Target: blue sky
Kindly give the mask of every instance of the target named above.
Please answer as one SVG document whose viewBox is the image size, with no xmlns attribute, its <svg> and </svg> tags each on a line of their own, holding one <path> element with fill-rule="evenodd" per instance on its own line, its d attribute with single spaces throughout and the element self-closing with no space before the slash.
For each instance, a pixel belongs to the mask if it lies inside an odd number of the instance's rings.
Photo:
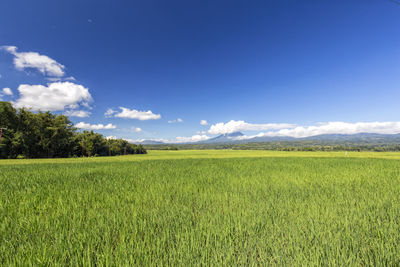
<svg viewBox="0 0 400 267">
<path fill-rule="evenodd" d="M 173 140 L 177 137 L 204 139 L 220 134 L 240 130 L 250 136 L 255 134 L 305 136 L 309 133 L 350 133 L 362 131 L 393 133 L 400 132 L 399 114 L 400 78 L 400 5 L 388 0 L 320 1 L 312 0 L 298 1 L 81 1 L 3 0 L 0 4 L 0 85 L 1 99 L 13 102 L 16 107 L 29 107 L 33 109 L 49 109 L 60 114 L 80 115 L 85 117 L 70 117 L 73 122 L 84 128 L 93 128 L 107 136 L 114 136 L 133 140 L 142 139 L 164 139 Z M 200 120 L 206 120 L 208 125 L 201 125 Z"/>
</svg>

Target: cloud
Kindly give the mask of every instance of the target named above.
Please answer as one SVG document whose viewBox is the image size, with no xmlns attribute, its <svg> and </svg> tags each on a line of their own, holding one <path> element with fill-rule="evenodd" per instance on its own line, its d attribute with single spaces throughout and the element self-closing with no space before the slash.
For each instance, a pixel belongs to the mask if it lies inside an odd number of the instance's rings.
<svg viewBox="0 0 400 267">
<path fill-rule="evenodd" d="M 292 128 L 286 129 L 282 129 L 278 131 L 273 131 L 262 133 L 256 136 L 286 136 L 290 137 L 301 138 L 318 135 L 329 134 L 352 134 L 365 133 L 388 134 L 396 134 L 400 133 L 400 122 L 358 122 L 354 123 L 338 122 L 329 122 L 325 123 L 321 123 L 320 125 L 312 126 L 299 126 Z"/>
<path fill-rule="evenodd" d="M 160 142 L 167 143 L 168 140 L 166 139 L 136 139 L 122 138 L 125 140 L 129 142 L 130 143 L 136 144 L 140 144 L 144 142 L 145 141 L 149 141 Z"/>
<path fill-rule="evenodd" d="M 180 118 L 179 118 L 175 120 L 169 120 L 168 123 L 181 123 L 184 121 Z"/>
<path fill-rule="evenodd" d="M 3 50 L 11 54 L 13 54 L 17 53 L 16 50 L 17 52 L 17 47 L 15 46 L 0 46 L 0 50 Z"/>
<path fill-rule="evenodd" d="M 142 132 L 142 129 L 138 127 L 131 127 L 131 130 L 135 132 Z"/>
<path fill-rule="evenodd" d="M 269 137 L 284 136 L 297 138 L 301 138 L 318 135 L 327 134 L 349 134 L 366 133 L 389 134 L 396 134 L 400 133 L 400 122 L 358 122 L 354 123 L 336 122 L 328 122 L 324 123 L 321 123 L 317 125 L 307 126 L 290 126 L 287 128 L 263 132 L 256 135 L 235 137 L 231 139 L 236 140 L 244 140 L 256 137 Z M 211 137 L 206 135 L 204 131 L 189 137 L 177 137 L 173 139 L 139 139 L 135 140 L 131 139 L 124 139 L 131 143 L 140 143 L 144 141 L 156 141 L 173 144 L 198 142 L 210 139 Z M 116 127 L 111 124 L 105 126 L 101 124 L 97 125 L 92 125 L 81 122 L 77 126 L 78 128 L 93 129 L 113 129 Z M 266 124 L 251 124 L 254 130 L 255 125 L 265 125 L 262 127 L 267 127 Z M 285 125 L 283 124 L 275 124 L 278 125 Z M 277 127 L 275 125 L 271 128 Z M 136 129 L 134 126 L 132 129 Z"/>
<path fill-rule="evenodd" d="M 76 81 L 76 79 L 72 76 L 68 77 L 48 77 L 45 79 L 52 82 L 65 81 Z"/>
<path fill-rule="evenodd" d="M 202 120 L 201 119 L 200 124 L 204 126 L 208 125 L 208 124 L 207 120 Z"/>
<path fill-rule="evenodd" d="M 0 92 L 0 101 L 3 101 L 2 97 L 5 95 L 12 96 L 13 94 L 13 93 L 10 88 L 3 88 Z"/>
<path fill-rule="evenodd" d="M 33 109 L 34 110 L 43 110 L 56 111 L 63 110 L 67 108 L 76 109 L 79 105 L 88 106 L 92 98 L 87 88 L 86 88 L 81 85 L 69 82 L 58 82 L 54 83 L 51 83 L 46 86 L 40 85 L 33 85 L 23 84 L 18 87 L 18 90 L 20 94 L 20 98 L 13 102 L 13 105 L 18 108 L 24 107 Z"/>
<path fill-rule="evenodd" d="M 84 117 L 88 117 L 91 113 L 89 111 L 79 110 L 69 110 L 64 113 L 67 116 L 75 117 L 79 117 L 83 118 Z"/>
<path fill-rule="evenodd" d="M 176 137 L 176 139 L 174 140 L 170 140 L 171 143 L 182 143 L 195 142 L 204 141 L 210 139 L 210 137 L 206 135 L 194 135 L 190 137 Z"/>
<path fill-rule="evenodd" d="M 23 70 L 28 68 L 36 69 L 45 75 L 50 76 L 56 77 L 60 77 L 64 76 L 64 72 L 65 66 L 59 63 L 53 59 L 45 55 L 42 55 L 36 52 L 17 52 L 17 46 L 1 46 L 0 49 L 6 51 L 14 56 L 14 65 L 17 70 Z"/>
<path fill-rule="evenodd" d="M 247 123 L 243 121 L 238 121 L 232 120 L 226 123 L 218 123 L 214 125 L 212 125 L 208 131 L 208 133 L 213 134 L 226 134 L 241 131 L 252 131 L 269 130 L 273 130 L 292 127 L 295 125 L 284 123 L 279 123 L 259 124 L 255 124 Z"/>
<path fill-rule="evenodd" d="M 194 135 L 190 137 L 177 137 L 174 139 L 139 139 L 135 140 L 131 139 L 124 139 L 132 143 L 141 143 L 144 141 L 152 141 L 161 142 L 169 144 L 189 143 L 204 141 L 209 139 L 212 138 L 206 135 Z"/>
<path fill-rule="evenodd" d="M 11 89 L 9 88 L 4 88 L 3 87 L 2 92 L 4 95 L 9 95 L 9 96 L 13 95 L 13 93 Z"/>
<path fill-rule="evenodd" d="M 117 112 L 117 111 L 114 110 L 110 108 L 104 113 L 105 117 L 113 117 L 111 116 Z"/>
<path fill-rule="evenodd" d="M 100 124 L 92 124 L 81 122 L 80 122 L 74 126 L 77 128 L 89 130 L 98 130 L 111 129 L 115 129 L 116 127 L 115 125 L 111 124 L 112 123 L 106 125 Z"/>
<path fill-rule="evenodd" d="M 139 144 L 143 142 L 144 141 L 146 140 L 144 139 L 136 139 L 122 138 L 125 140 L 130 143 L 137 144 Z"/>
<path fill-rule="evenodd" d="M 129 139 L 123 138 L 119 138 L 116 136 L 109 136 L 105 137 L 105 139 L 110 140 L 114 140 L 121 139 L 126 141 L 130 143 L 135 143 L 135 141 L 138 142 L 138 140 Z M 143 140 L 145 139 L 140 139 Z"/>
<path fill-rule="evenodd" d="M 161 118 L 161 115 L 159 114 L 154 114 L 151 110 L 147 111 L 130 110 L 130 109 L 122 107 L 120 107 L 121 111 L 120 113 L 112 113 L 110 115 L 114 114 L 114 117 L 125 118 L 143 120 L 156 120 Z"/>
</svg>

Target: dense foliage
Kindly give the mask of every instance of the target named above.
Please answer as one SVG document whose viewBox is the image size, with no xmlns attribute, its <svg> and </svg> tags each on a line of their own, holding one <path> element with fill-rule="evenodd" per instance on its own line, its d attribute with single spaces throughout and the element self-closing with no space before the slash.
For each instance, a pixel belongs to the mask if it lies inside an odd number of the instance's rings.
<svg viewBox="0 0 400 267">
<path fill-rule="evenodd" d="M 130 156 L 75 159 L 15 160 L 0 160 L 0 263 L 4 266 L 222 266 L 400 266 L 400 162 L 398 153 L 349 153 L 349 158 L 340 152 L 225 151 L 153 151 L 142 157 Z M 382 156 L 392 157 L 394 159 L 372 158 Z"/>
<path fill-rule="evenodd" d="M 112 140 L 108 140 L 100 134 L 89 131 L 78 132 L 71 121 L 66 116 L 53 114 L 49 112 L 42 112 L 34 113 L 24 109 L 15 110 L 9 102 L 0 102 L 0 128 L 4 128 L 2 135 L 0 146 L 0 158 L 44 158 L 67 157 L 90 156 L 120 155 L 129 154 L 143 154 L 147 151 L 140 145 L 129 144 L 127 141 L 120 139 Z"/>
</svg>

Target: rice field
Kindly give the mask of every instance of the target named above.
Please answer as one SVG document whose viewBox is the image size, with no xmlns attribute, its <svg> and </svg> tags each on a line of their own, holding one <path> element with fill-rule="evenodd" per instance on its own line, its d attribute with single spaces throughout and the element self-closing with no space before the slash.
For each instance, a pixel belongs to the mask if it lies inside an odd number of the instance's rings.
<svg viewBox="0 0 400 267">
<path fill-rule="evenodd" d="M 400 266 L 400 153 L 374 153 L 352 152 L 346 157 L 344 152 L 312 152 L 224 151 L 206 150 L 202 151 L 151 151 L 146 155 L 93 158 L 16 160 L 0 160 L 0 265 L 133 265 L 137 266 L 228 265 L 319 265 L 362 266 L 369 265 Z"/>
</svg>

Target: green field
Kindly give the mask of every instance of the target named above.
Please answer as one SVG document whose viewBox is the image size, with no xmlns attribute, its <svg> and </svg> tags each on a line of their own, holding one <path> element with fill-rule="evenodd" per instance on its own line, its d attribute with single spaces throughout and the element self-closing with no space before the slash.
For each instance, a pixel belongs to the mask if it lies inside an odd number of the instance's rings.
<svg viewBox="0 0 400 267">
<path fill-rule="evenodd" d="M 93 158 L 19 160 L 0 160 L 0 265 L 7 265 L 174 265 L 336 265 L 345 266 L 386 265 L 400 266 L 400 153 L 349 153 L 347 158 L 343 152 L 307 152 L 225 151 L 151 151 L 146 155 Z"/>
</svg>

